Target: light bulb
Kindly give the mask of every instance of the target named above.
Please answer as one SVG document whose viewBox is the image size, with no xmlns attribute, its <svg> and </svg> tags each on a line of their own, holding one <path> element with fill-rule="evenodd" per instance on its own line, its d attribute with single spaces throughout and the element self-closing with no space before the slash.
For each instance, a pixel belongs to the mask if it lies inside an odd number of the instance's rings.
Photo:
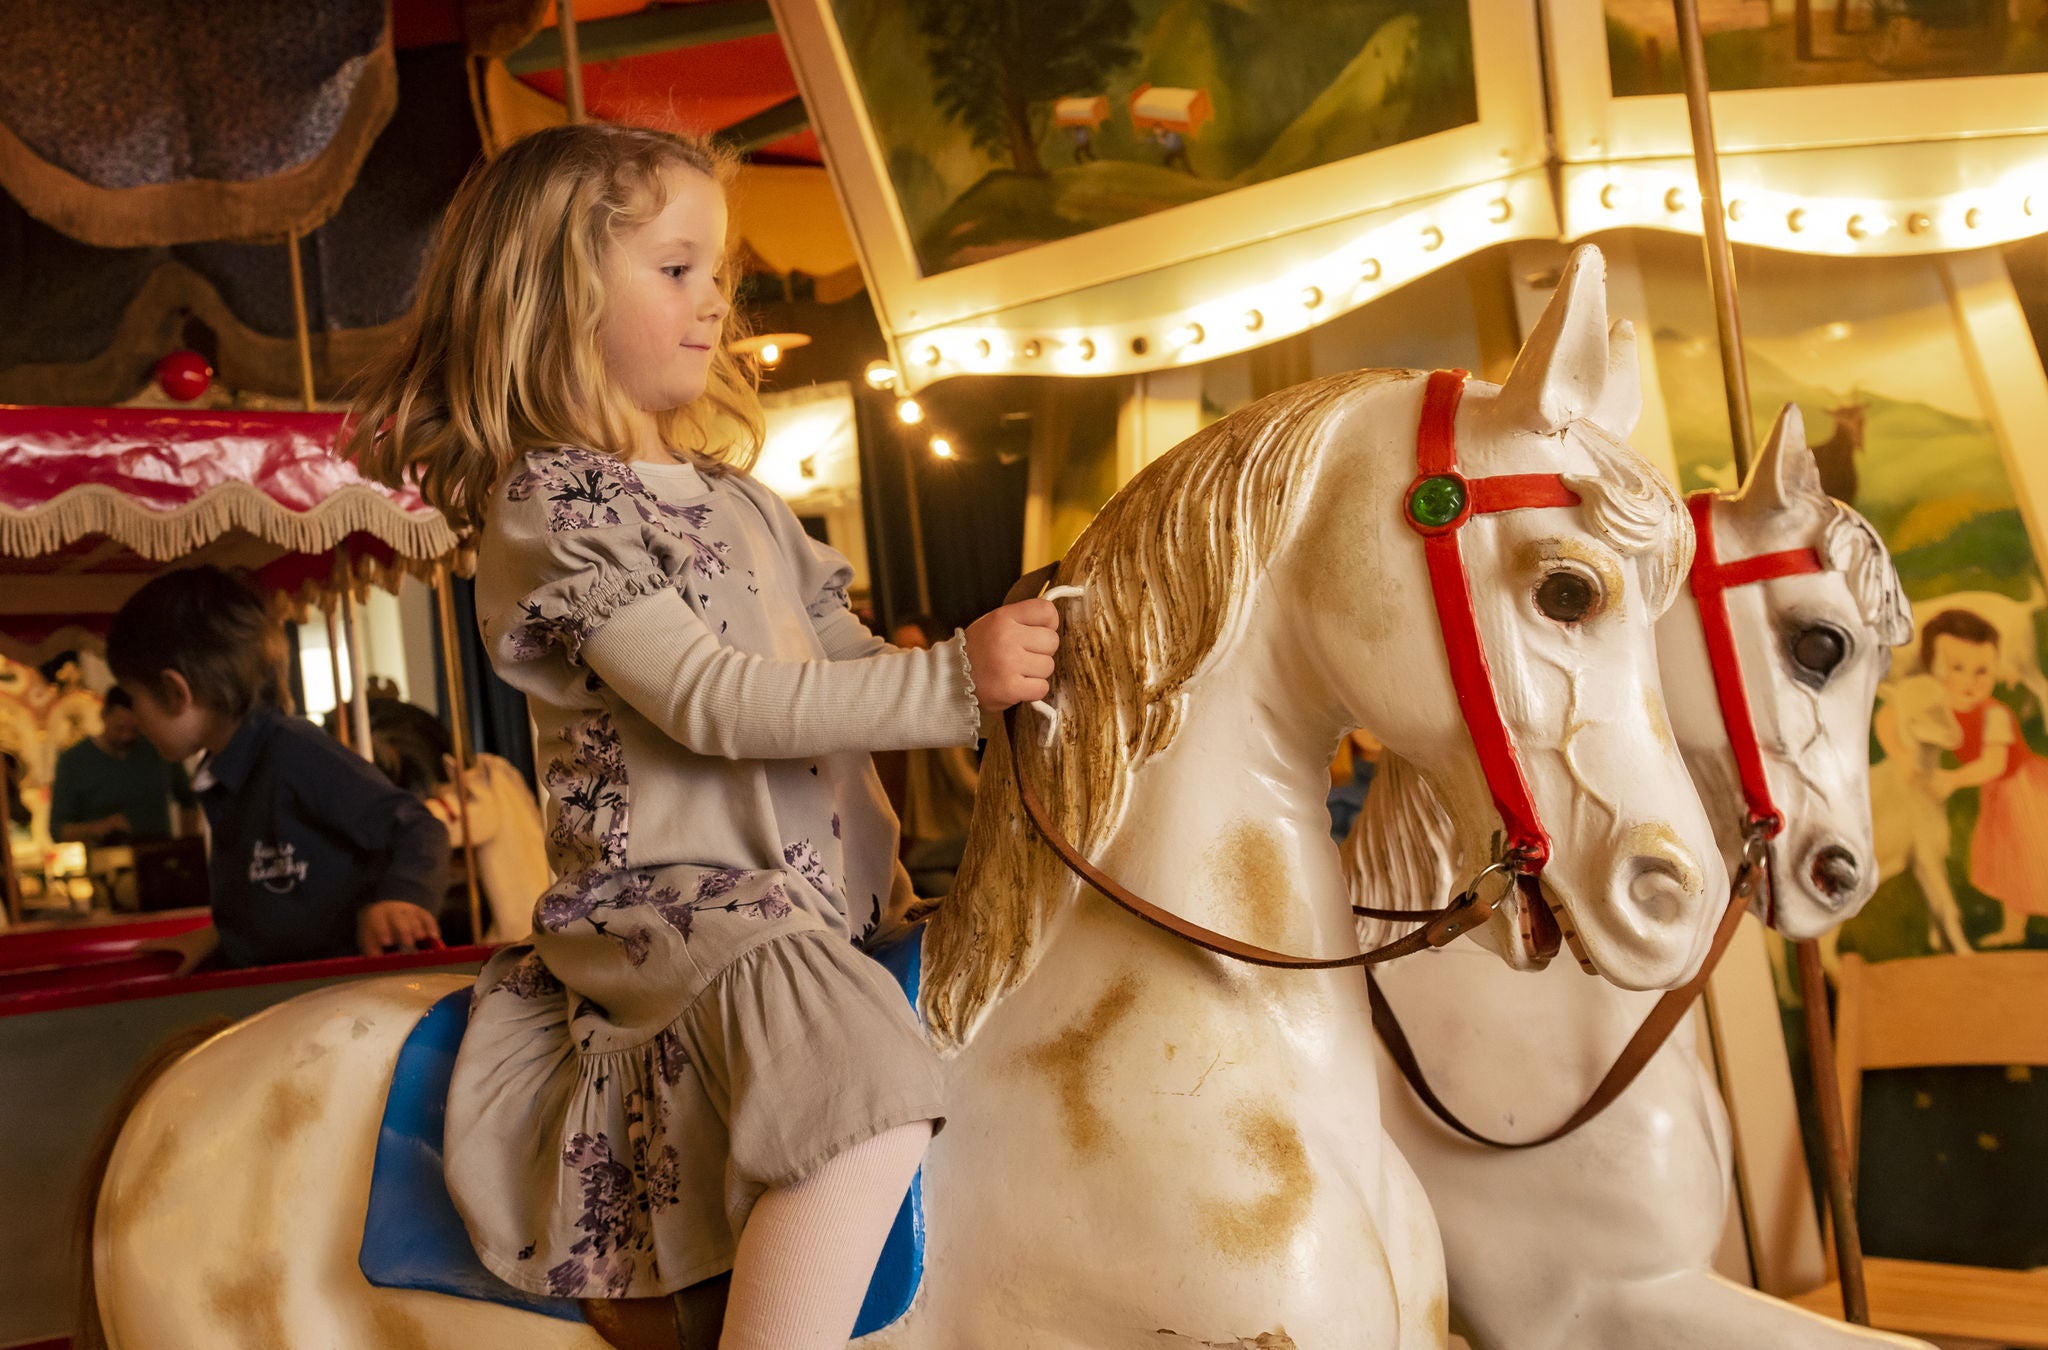
<svg viewBox="0 0 2048 1350">
<path fill-rule="evenodd" d="M 905 397 L 897 403 L 896 409 L 899 420 L 906 425 L 914 425 L 924 421 L 925 413 L 920 403 L 915 398 Z"/>
<path fill-rule="evenodd" d="M 778 364 L 783 353 L 781 347 L 773 342 L 766 342 L 760 347 L 758 355 L 762 365 L 772 367 Z"/>
<path fill-rule="evenodd" d="M 864 379 L 870 388 L 878 390 L 894 386 L 898 379 L 898 371 L 887 361 L 877 360 L 869 363 L 864 369 Z"/>
<path fill-rule="evenodd" d="M 933 436 L 928 444 L 932 453 L 936 458 L 949 460 L 955 457 L 955 449 L 949 440 L 942 436 Z"/>
</svg>

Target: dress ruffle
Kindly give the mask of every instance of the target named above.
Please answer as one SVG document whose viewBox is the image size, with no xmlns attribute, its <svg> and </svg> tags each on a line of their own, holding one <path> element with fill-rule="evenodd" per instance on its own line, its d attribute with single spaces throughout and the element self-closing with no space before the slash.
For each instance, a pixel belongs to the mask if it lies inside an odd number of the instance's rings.
<svg viewBox="0 0 2048 1350">
<path fill-rule="evenodd" d="M 880 966 L 797 910 L 761 926 L 722 910 L 708 914 L 692 936 L 715 975 L 701 983 L 651 955 L 641 966 L 599 956 L 588 933 L 564 941 L 540 931 L 532 944 L 499 952 L 482 974 L 450 1091 L 446 1158 L 450 1191 L 486 1267 L 517 1288 L 564 1297 L 653 1297 L 730 1269 L 745 1216 L 764 1189 L 793 1184 L 845 1149 L 901 1124 L 940 1118 L 940 1072 L 906 999 Z M 596 943 L 633 942 L 630 933 L 674 928 L 667 919 L 620 908 Z M 550 953 L 567 969 L 609 976 L 611 1007 L 559 977 Z M 648 973 L 645 989 L 622 975 L 636 968 Z M 713 952 L 737 945 L 744 949 L 722 961 Z M 679 893 L 675 878 L 654 889 Z"/>
</svg>

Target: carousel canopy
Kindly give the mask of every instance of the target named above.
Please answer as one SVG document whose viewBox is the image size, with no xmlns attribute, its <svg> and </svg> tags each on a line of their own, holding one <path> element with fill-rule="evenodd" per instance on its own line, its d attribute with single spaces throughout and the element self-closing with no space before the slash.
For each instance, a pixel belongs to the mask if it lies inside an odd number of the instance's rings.
<svg viewBox="0 0 2048 1350">
<path fill-rule="evenodd" d="M 19 659 L 37 659 L 102 633 L 109 616 L 154 574 L 203 562 L 249 570 L 265 588 L 295 603 L 331 589 L 344 577 L 393 585 L 407 571 L 424 574 L 455 553 L 459 543 L 441 516 L 410 491 L 396 492 L 365 480 L 333 453 L 344 419 L 331 414 L 268 414 L 0 406 L 0 556 L 9 579 L 0 592 L 0 649 Z"/>
</svg>

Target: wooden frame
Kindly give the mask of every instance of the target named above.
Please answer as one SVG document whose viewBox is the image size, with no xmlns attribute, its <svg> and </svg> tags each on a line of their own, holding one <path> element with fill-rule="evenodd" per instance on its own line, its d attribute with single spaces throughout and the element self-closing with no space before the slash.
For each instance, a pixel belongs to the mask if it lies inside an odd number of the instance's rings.
<svg viewBox="0 0 2048 1350">
<path fill-rule="evenodd" d="M 1734 90 L 1713 94 L 1713 117 L 1730 207 L 1729 237 L 1738 242 L 1816 253 L 1922 253 L 1988 246 L 2040 233 L 2048 219 L 2048 192 L 2037 187 L 2048 160 L 2048 73 Z M 1568 237 L 1626 225 L 1701 232 L 1683 95 L 1613 95 L 1604 0 L 1543 0 L 1563 213 Z"/>
</svg>

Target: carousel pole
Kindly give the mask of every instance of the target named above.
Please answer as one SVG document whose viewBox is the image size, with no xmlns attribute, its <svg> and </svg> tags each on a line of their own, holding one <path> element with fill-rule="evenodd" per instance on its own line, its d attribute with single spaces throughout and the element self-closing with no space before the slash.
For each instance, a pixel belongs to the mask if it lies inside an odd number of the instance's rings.
<svg viewBox="0 0 2048 1350">
<path fill-rule="evenodd" d="M 469 744 L 466 701 L 458 640 L 459 635 L 454 602 L 452 569 L 445 563 L 437 567 L 434 586 L 443 660 L 443 675 L 448 694 L 448 712 L 455 787 L 461 831 L 467 897 L 471 922 L 472 942 L 483 942 L 484 929 L 477 865 L 469 815 L 468 772 L 472 759 Z"/>
<path fill-rule="evenodd" d="M 340 601 L 332 595 L 323 610 L 327 635 L 327 644 L 334 700 L 337 737 L 345 747 L 355 748 L 346 710 L 348 702 L 342 670 L 342 642 L 339 624 Z"/>
<path fill-rule="evenodd" d="M 316 398 L 311 350 L 309 320 L 301 257 L 299 232 L 295 229 L 287 235 L 288 264 L 295 323 L 295 335 L 300 373 L 301 393 L 305 411 L 315 411 Z"/>
<path fill-rule="evenodd" d="M 1727 217 L 1722 194 L 1697 0 L 1673 0 L 1699 192 L 1707 264 L 1716 317 L 1724 382 L 1738 481 L 1747 474 L 1755 446 L 1731 247 L 1726 232 Z"/>
<path fill-rule="evenodd" d="M 341 600 L 341 624 L 348 655 L 350 682 L 348 707 L 356 751 L 374 764 L 374 748 L 370 729 L 366 675 L 355 591 L 355 582 L 348 549 L 345 542 L 336 552 L 342 575 Z"/>
<path fill-rule="evenodd" d="M 565 104 L 570 125 L 583 124 L 588 120 L 585 106 L 577 22 L 575 17 L 573 0 L 557 0 L 558 28 L 562 52 Z"/>
<path fill-rule="evenodd" d="M 1715 308 L 1737 481 L 1746 478 L 1754 453 L 1754 436 L 1732 255 L 1727 233 L 1698 0 L 1673 0 L 1693 149 L 1698 180 L 1708 274 Z M 1825 985 L 1816 941 L 1794 942 L 1809 1052 L 1809 1068 L 1823 1134 L 1826 1185 L 1845 1319 L 1859 1325 L 1870 1325 L 1868 1301 Z M 1765 884 L 1774 885 L 1775 875 L 1769 874 Z"/>
</svg>

